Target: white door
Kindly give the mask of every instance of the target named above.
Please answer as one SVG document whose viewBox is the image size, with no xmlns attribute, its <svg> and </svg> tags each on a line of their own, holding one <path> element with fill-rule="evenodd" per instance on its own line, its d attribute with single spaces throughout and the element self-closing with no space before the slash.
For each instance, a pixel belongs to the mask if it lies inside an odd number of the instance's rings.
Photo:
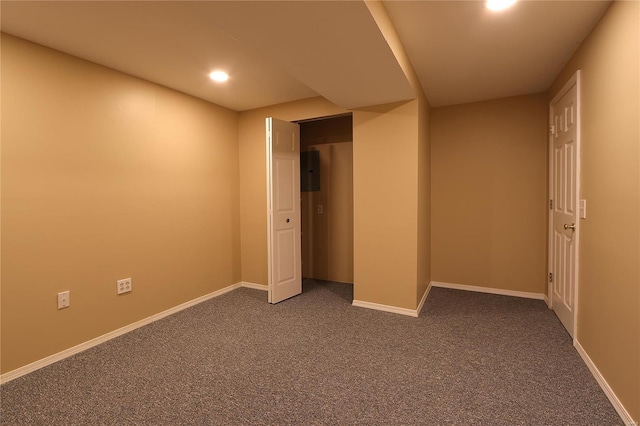
<svg viewBox="0 0 640 426">
<path fill-rule="evenodd" d="M 550 107 L 550 191 L 551 195 L 550 206 L 550 274 L 551 306 L 571 336 L 575 338 L 575 328 L 577 303 L 578 247 L 579 225 L 579 160 L 580 156 L 579 133 L 579 71 L 572 78 L 551 102 Z"/>
<path fill-rule="evenodd" d="M 298 124 L 266 118 L 267 155 L 268 265 L 268 299 L 270 303 L 276 303 L 302 293 L 301 265 L 301 230 L 300 207 L 300 136 Z"/>
</svg>

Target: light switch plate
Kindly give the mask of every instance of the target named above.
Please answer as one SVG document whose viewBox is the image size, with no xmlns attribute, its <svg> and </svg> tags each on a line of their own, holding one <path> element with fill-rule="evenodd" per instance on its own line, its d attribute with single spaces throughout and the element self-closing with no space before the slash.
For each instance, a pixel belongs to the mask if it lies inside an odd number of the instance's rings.
<svg viewBox="0 0 640 426">
<path fill-rule="evenodd" d="M 580 219 L 586 219 L 586 199 L 580 199 L 579 208 Z"/>
</svg>

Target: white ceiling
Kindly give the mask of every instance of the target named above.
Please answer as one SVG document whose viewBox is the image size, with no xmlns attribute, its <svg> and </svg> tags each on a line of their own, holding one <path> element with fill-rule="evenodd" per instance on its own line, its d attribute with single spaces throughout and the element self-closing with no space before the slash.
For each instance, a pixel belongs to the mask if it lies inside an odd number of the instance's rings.
<svg viewBox="0 0 640 426">
<path fill-rule="evenodd" d="M 72 2 L 64 1 L 5 1 L 1 3 L 1 23 L 3 31 L 189 94 L 238 111 L 321 95 L 347 109 L 414 98 L 411 87 L 363 1 L 201 1 L 193 2 L 141 1 Z M 447 105 L 544 91 L 607 7 L 608 1 L 523 1 L 502 14 L 490 13 L 480 1 L 384 1 L 385 5 L 432 105 Z M 217 68 L 227 70 L 232 78 L 225 84 L 214 84 L 206 75 Z"/>
<path fill-rule="evenodd" d="M 207 4 L 164 2 L 56 2 L 14 2 L 2 1 L 2 31 L 12 34 L 189 94 L 235 110 L 242 110 L 309 97 L 318 96 L 316 92 L 288 74 L 263 56 L 208 23 L 209 19 L 201 8 Z M 207 75 L 215 68 L 226 69 L 232 76 L 227 85 L 214 84 Z"/>
<path fill-rule="evenodd" d="M 606 9 L 610 1 L 519 1 L 511 8 L 498 13 L 488 10 L 481 1 L 385 1 L 385 5 L 409 56 L 432 106 L 449 105 L 546 91 L 554 79 Z"/>
</svg>

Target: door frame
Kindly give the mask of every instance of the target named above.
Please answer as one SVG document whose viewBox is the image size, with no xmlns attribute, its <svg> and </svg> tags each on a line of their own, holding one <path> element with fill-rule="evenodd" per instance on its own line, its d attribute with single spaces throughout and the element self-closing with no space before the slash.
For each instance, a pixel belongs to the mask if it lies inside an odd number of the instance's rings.
<svg viewBox="0 0 640 426">
<path fill-rule="evenodd" d="M 266 151 L 266 185 L 267 207 L 267 283 L 268 303 L 272 303 L 273 290 L 272 267 L 273 258 L 272 247 L 272 227 L 271 223 L 272 209 L 272 156 L 270 140 L 271 124 L 270 117 L 265 117 L 266 139 L 265 147 Z"/>
<path fill-rule="evenodd" d="M 573 236 L 575 247 L 575 258 L 574 262 L 575 274 L 575 285 L 573 297 L 573 327 L 572 334 L 574 344 L 577 340 L 579 279 L 579 257 L 580 225 L 581 215 L 580 211 L 581 175 L 581 71 L 577 70 L 556 94 L 549 103 L 548 114 L 549 135 L 548 142 L 548 176 L 549 180 L 548 195 L 548 260 L 547 283 L 547 302 L 549 309 L 553 309 L 553 283 L 549 279 L 550 275 L 553 271 L 554 254 L 553 233 L 554 227 L 553 208 L 551 208 L 554 181 L 553 150 L 554 134 L 552 133 L 553 113 L 553 105 L 557 103 L 572 87 L 576 86 L 576 165 L 575 170 L 576 178 L 575 205 L 578 210 L 576 224 L 576 228 Z"/>
</svg>

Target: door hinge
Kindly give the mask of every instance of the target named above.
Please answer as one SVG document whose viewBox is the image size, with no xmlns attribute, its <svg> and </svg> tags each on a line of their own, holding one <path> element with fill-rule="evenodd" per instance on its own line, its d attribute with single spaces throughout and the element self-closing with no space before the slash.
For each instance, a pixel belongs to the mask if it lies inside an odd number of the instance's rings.
<svg viewBox="0 0 640 426">
<path fill-rule="evenodd" d="M 549 200 L 549 207 L 552 211 L 553 209 L 553 200 Z"/>
<path fill-rule="evenodd" d="M 555 135 L 555 127 L 556 126 L 552 125 L 548 127 L 550 128 L 549 129 L 550 135 Z"/>
<path fill-rule="evenodd" d="M 552 284 L 553 280 L 553 273 L 549 273 L 549 282 L 551 282 Z"/>
</svg>

